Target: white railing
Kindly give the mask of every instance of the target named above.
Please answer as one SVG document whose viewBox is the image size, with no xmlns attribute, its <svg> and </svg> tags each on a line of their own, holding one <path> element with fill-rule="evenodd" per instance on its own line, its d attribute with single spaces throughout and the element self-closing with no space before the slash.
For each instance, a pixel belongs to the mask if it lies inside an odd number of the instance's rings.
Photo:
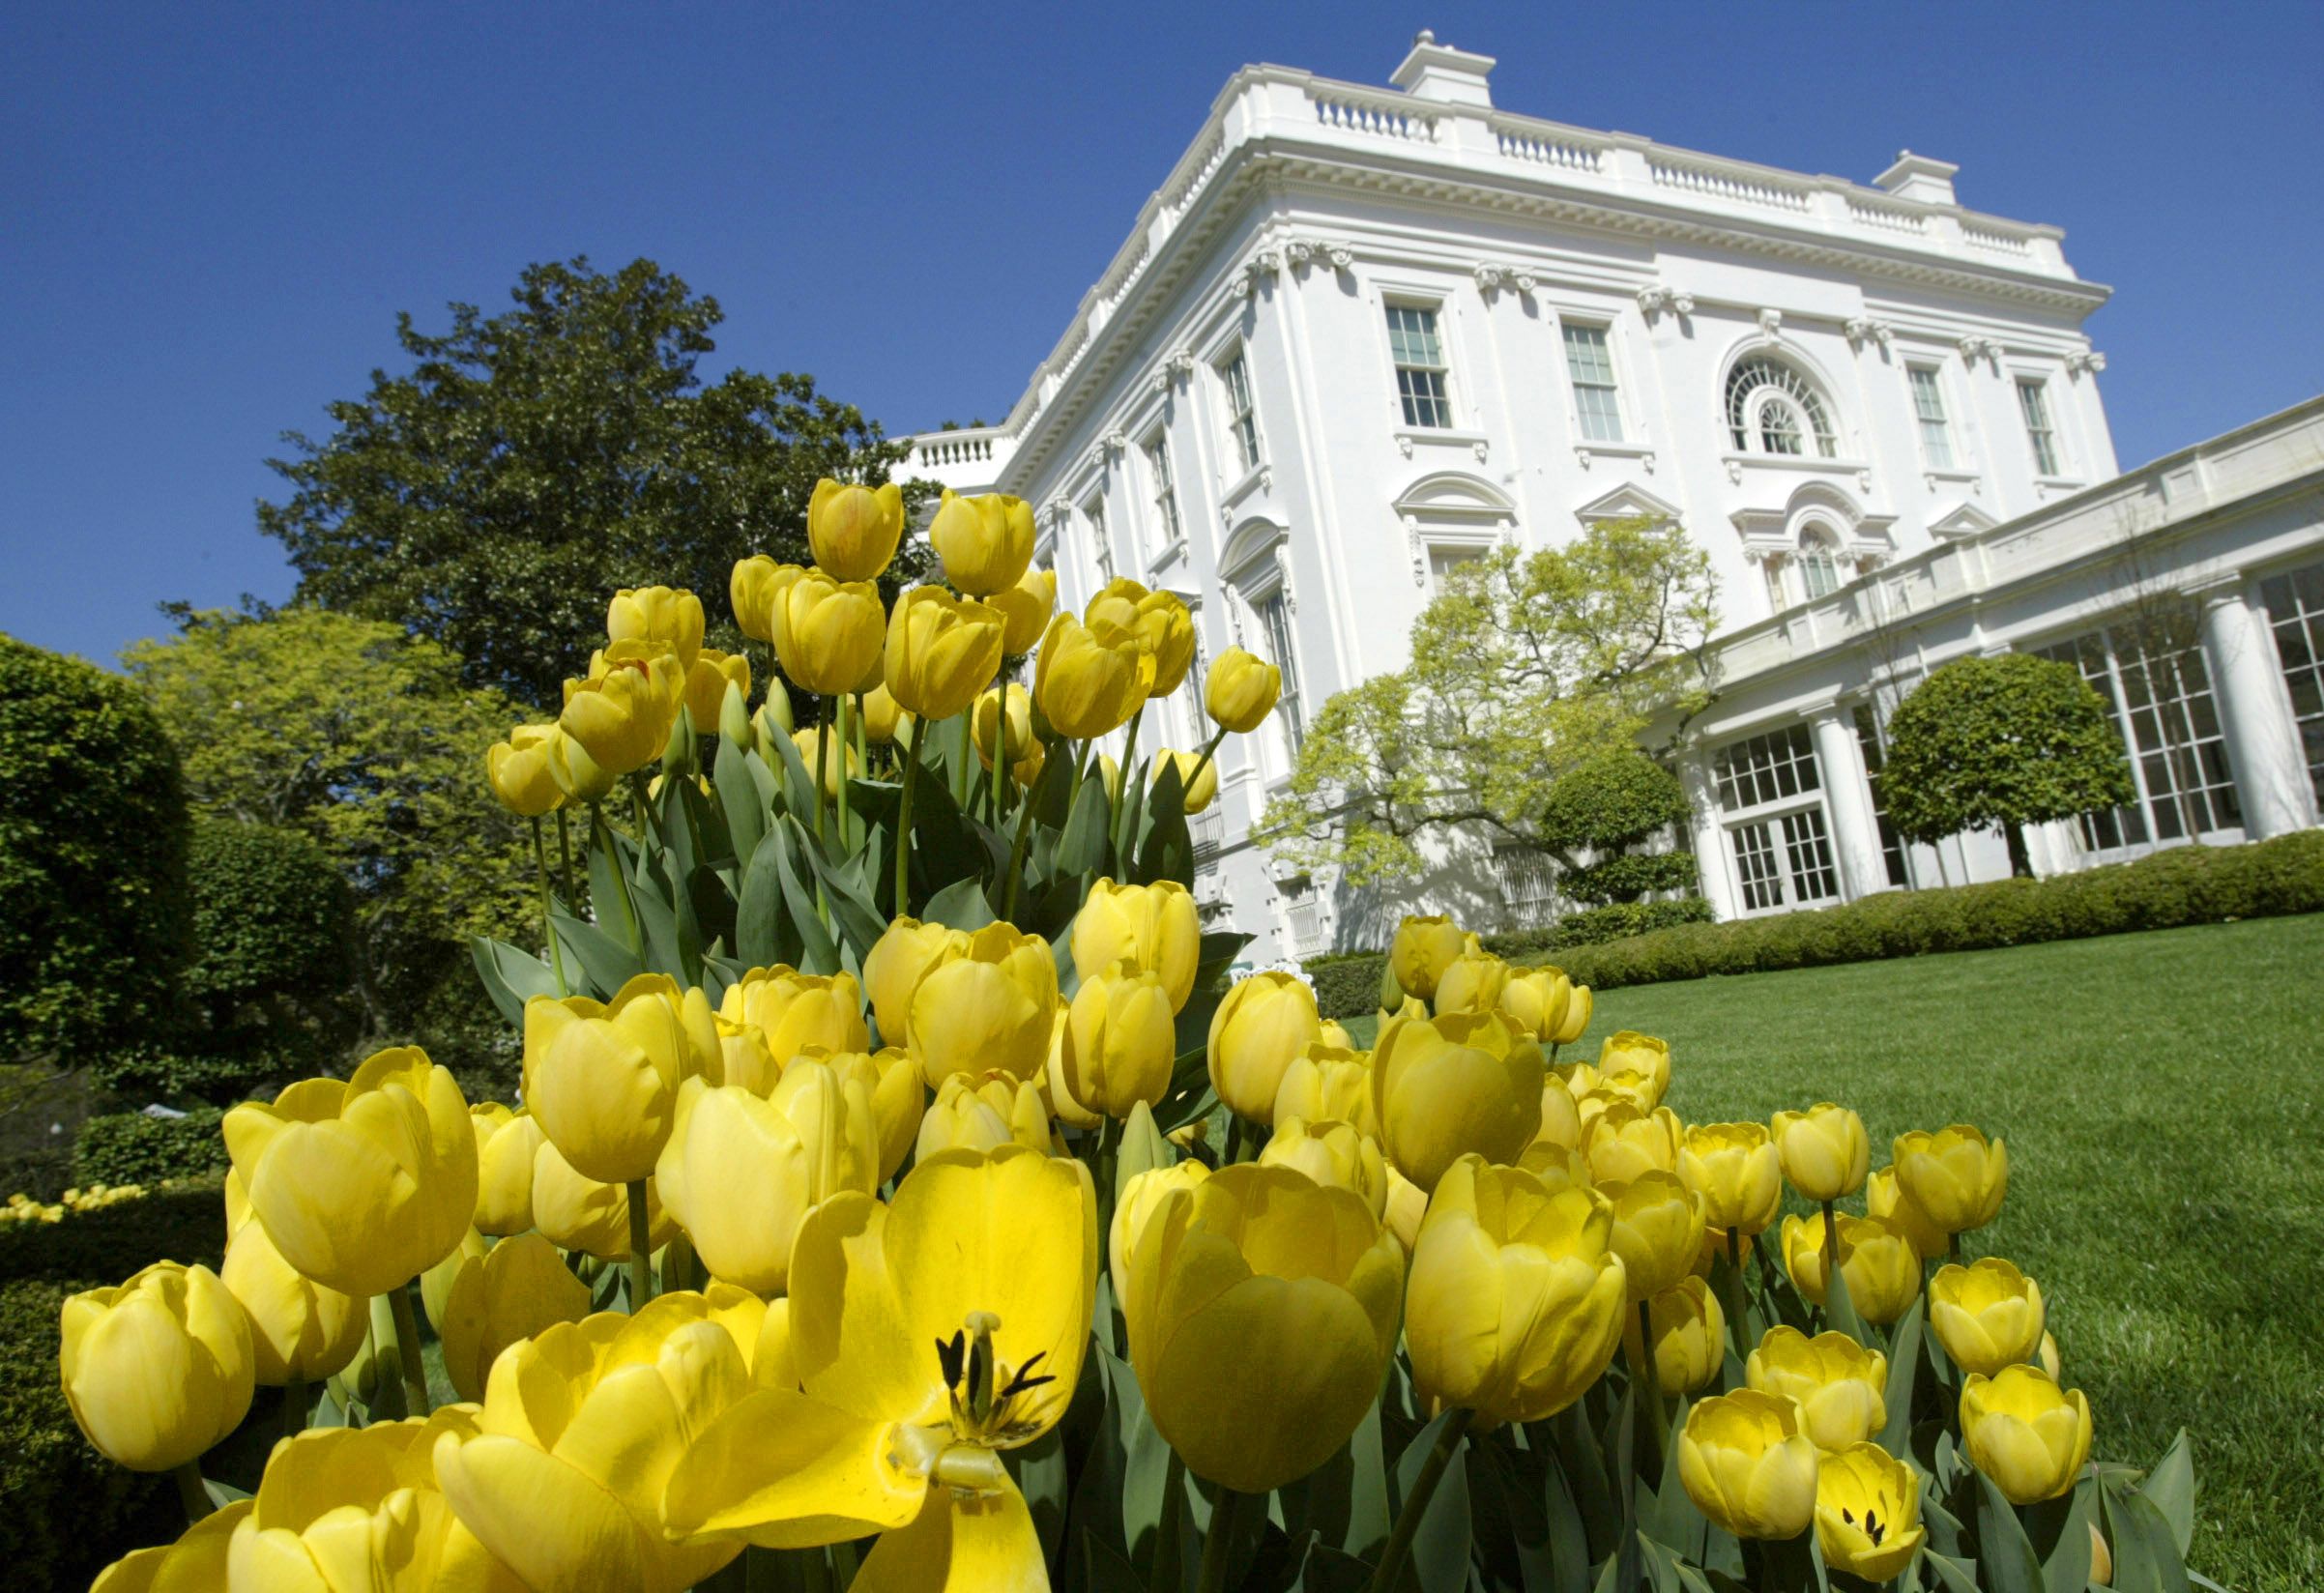
<svg viewBox="0 0 2324 1593">
<path fill-rule="evenodd" d="M 1653 184 L 1734 202 L 1803 213 L 1810 208 L 1810 191 L 1805 188 L 1792 188 L 1757 176 L 1710 163 L 1649 158 L 1649 170 Z"/>
<path fill-rule="evenodd" d="M 1962 238 L 1971 247 L 2019 257 L 2029 256 L 2031 252 L 2031 244 L 2027 239 L 1973 226 L 1963 225 Z"/>
<path fill-rule="evenodd" d="M 955 437 L 940 434 L 914 439 L 915 462 L 926 466 L 946 466 L 971 463 L 989 462 L 993 456 L 993 445 L 990 435 L 974 434 Z"/>
<path fill-rule="evenodd" d="M 1312 887 L 1304 893 L 1290 897 L 1287 903 L 1291 936 L 1294 956 L 1301 958 L 1317 955 L 1324 949 L 1324 936 L 1319 893 Z"/>
<path fill-rule="evenodd" d="M 1851 196 L 1847 202 L 1849 215 L 1855 220 L 1867 225 L 1915 236 L 1924 235 L 1927 229 L 1926 217 L 1918 212 L 1873 202 Z"/>
<path fill-rule="evenodd" d="M 1572 170 L 1595 173 L 1601 169 L 1602 152 L 1599 148 L 1582 144 L 1552 134 L 1535 133 L 1505 126 L 1496 126 L 1496 149 L 1505 157 L 1526 162 Z"/>
<path fill-rule="evenodd" d="M 1438 136 L 1438 117 L 1392 102 L 1404 98 L 1401 94 L 1386 98 L 1388 102 L 1321 92 L 1311 87 L 1309 95 L 1319 124 L 1346 131 L 1413 142 L 1434 143 Z"/>
</svg>

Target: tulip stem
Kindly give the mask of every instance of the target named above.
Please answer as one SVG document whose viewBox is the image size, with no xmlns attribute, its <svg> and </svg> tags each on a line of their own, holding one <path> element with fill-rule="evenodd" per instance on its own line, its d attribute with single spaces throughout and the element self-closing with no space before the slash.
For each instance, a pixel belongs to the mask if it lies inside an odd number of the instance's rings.
<svg viewBox="0 0 2324 1593">
<path fill-rule="evenodd" d="M 1185 791 L 1191 792 L 1199 781 L 1205 768 L 1211 763 L 1214 753 L 1228 733 L 1222 726 L 1204 745 L 1197 762 L 1184 786 Z"/>
<path fill-rule="evenodd" d="M 1018 808 L 1017 819 L 1003 891 L 1003 900 L 1001 917 L 1003 922 L 1013 923 L 1016 906 L 1034 807 L 1031 791 L 1028 791 L 1022 805 Z"/>
<path fill-rule="evenodd" d="M 830 725 L 828 713 L 818 720 L 816 739 L 817 765 L 814 783 L 816 795 L 815 833 L 819 841 L 827 837 L 827 812 L 829 805 L 828 785 L 830 773 L 829 743 Z"/>
<path fill-rule="evenodd" d="M 835 777 L 837 796 L 839 844 L 843 854 L 852 850 L 851 830 L 853 822 L 851 794 L 849 789 L 848 768 L 853 743 L 854 723 L 852 699 L 845 693 L 837 697 L 838 725 L 840 744 L 839 765 Z"/>
<path fill-rule="evenodd" d="M 894 896 L 891 915 L 901 918 L 910 914 L 909 886 L 913 800 L 920 769 L 920 739 L 925 727 L 915 723 L 912 737 L 900 749 L 904 764 L 895 846 Z"/>
<path fill-rule="evenodd" d="M 1199 1570 L 1198 1593 L 1220 1593 L 1227 1585 L 1228 1568 L 1236 1514 L 1243 1495 L 1238 1492 L 1221 1487 L 1212 1511 Z"/>
<path fill-rule="evenodd" d="M 1738 1362 L 1748 1361 L 1747 1330 L 1743 1316 L 1746 1303 L 1742 1257 L 1742 1237 L 1739 1226 L 1730 1226 L 1727 1233 L 1729 1267 L 1728 1287 L 1724 1290 L 1726 1297 L 1723 1303 L 1728 1318 L 1729 1338 Z"/>
<path fill-rule="evenodd" d="M 1160 1593 L 1177 1593 L 1182 1582 L 1179 1541 L 1185 1485 L 1185 1467 L 1183 1460 L 1175 1449 L 1170 1451 L 1157 1528 L 1157 1535 L 1147 1585 Z"/>
<path fill-rule="evenodd" d="M 1831 1278 L 1840 1265 L 1840 1244 L 1834 1202 L 1828 1200 L 1821 1202 L 1824 1227 L 1826 1288 L 1828 1293 Z"/>
<path fill-rule="evenodd" d="M 1474 1413 L 1467 1407 L 1456 1407 L 1446 1420 L 1400 1509 L 1370 1585 L 1373 1593 L 1385 1593 L 1397 1584 L 1412 1543 L 1436 1489 L 1466 1435 Z"/>
<path fill-rule="evenodd" d="M 564 967 L 561 943 L 552 920 L 552 902 L 550 882 L 546 863 L 542 823 L 539 815 L 532 818 L 532 835 L 541 905 L 543 931 L 548 942 L 558 996 L 562 999 L 570 994 Z"/>
<path fill-rule="evenodd" d="M 214 1512 L 216 1507 L 209 1493 L 198 1460 L 185 1462 L 173 1469 L 189 1526 L 197 1524 Z"/>
<path fill-rule="evenodd" d="M 646 1179 L 631 1180 L 625 1186 L 629 1236 L 629 1309 L 635 1315 L 653 1296 L 651 1240 Z"/>
<path fill-rule="evenodd" d="M 281 1435 L 285 1438 L 294 1437 L 305 1429 L 308 1413 L 308 1390 L 305 1378 L 294 1372 L 288 1377 L 283 1390 L 283 1404 L 281 1417 Z"/>
<path fill-rule="evenodd" d="M 394 1320 L 397 1340 L 397 1356 L 405 1390 L 408 1414 L 426 1417 L 432 1410 L 421 1349 L 421 1342 L 408 1283 L 389 1290 L 390 1308 Z"/>
<path fill-rule="evenodd" d="M 560 872 L 559 876 L 560 893 L 569 909 L 575 905 L 568 821 L 566 808 L 561 804 L 556 812 L 560 848 Z"/>
<path fill-rule="evenodd" d="M 1145 706 L 1142 702 L 1130 717 L 1126 731 L 1117 800 L 1115 850 L 1115 877 L 1125 883 L 1130 882 L 1129 852 L 1135 839 L 1132 827 L 1133 796 L 1136 789 L 1135 757 Z"/>
</svg>

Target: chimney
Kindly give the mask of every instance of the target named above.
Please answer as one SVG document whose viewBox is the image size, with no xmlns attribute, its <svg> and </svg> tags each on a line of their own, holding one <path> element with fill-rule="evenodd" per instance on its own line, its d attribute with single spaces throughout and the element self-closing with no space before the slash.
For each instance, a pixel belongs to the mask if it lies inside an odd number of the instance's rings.
<svg viewBox="0 0 2324 1593">
<path fill-rule="evenodd" d="M 1414 98 L 1443 103 L 1491 108 L 1492 101 L 1488 78 L 1496 59 L 1438 43 L 1429 29 L 1416 34 L 1411 49 L 1390 78 L 1393 84 Z"/>
</svg>

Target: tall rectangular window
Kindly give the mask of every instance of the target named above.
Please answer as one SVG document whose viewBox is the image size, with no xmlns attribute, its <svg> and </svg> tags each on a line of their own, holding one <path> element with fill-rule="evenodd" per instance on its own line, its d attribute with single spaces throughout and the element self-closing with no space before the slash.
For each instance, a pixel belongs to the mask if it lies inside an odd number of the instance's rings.
<svg viewBox="0 0 2324 1593">
<path fill-rule="evenodd" d="M 1111 583 L 1115 577 L 1115 560 L 1102 499 L 1091 499 L 1085 507 L 1085 513 L 1089 523 L 1093 550 L 1101 585 Z"/>
<path fill-rule="evenodd" d="M 2237 827 L 2243 823 L 2205 661 L 2191 619 L 2164 615 L 2150 624 L 2103 629 L 2037 651 L 2039 654 L 2074 664 L 2107 705 L 2128 750 L 2137 800 L 2127 807 L 2084 813 L 2078 822 L 2084 846 L 2098 852 L 2155 841 L 2169 842 Z"/>
<path fill-rule="evenodd" d="M 1230 427 L 1242 467 L 1246 472 L 1257 469 L 1262 461 L 1259 436 L 1245 357 L 1239 350 L 1220 371 L 1227 399 Z"/>
<path fill-rule="evenodd" d="M 1925 459 L 1930 470 L 1954 470 L 1956 462 L 1940 384 L 1939 372 L 1933 367 L 1910 366 L 1908 375 Z"/>
<path fill-rule="evenodd" d="M 1260 601 L 1256 608 L 1274 662 L 1281 674 L 1281 690 L 1276 716 L 1283 725 L 1291 753 L 1295 757 L 1303 740 L 1303 723 L 1289 605 L 1282 592 L 1278 589 Z"/>
<path fill-rule="evenodd" d="M 1391 304 L 1386 308 L 1389 339 L 1405 423 L 1415 427 L 1449 428 L 1453 422 L 1447 389 L 1447 369 L 1438 333 L 1437 314 L 1434 308 Z"/>
<path fill-rule="evenodd" d="M 2324 564 L 2266 578 L 2261 584 L 2261 594 L 2276 639 L 2284 680 L 2318 803 L 2324 803 Z"/>
<path fill-rule="evenodd" d="M 2054 477 L 2062 474 L 2061 459 L 2047 395 L 2046 384 L 2039 379 L 2021 378 L 2015 383 L 2019 403 L 2038 476 Z"/>
<path fill-rule="evenodd" d="M 1183 535 L 1173 471 L 1166 439 L 1158 435 L 1147 447 L 1147 456 L 1153 488 L 1156 524 L 1161 534 L 1160 547 L 1164 549 L 1182 541 Z"/>
<path fill-rule="evenodd" d="M 1902 837 L 1890 816 L 1883 792 L 1884 747 L 1875 709 L 1870 704 L 1858 704 L 1852 708 L 1852 721 L 1868 775 L 1868 783 L 1887 878 L 1892 886 L 1909 889 L 1912 883 L 1908 854 Z"/>
<path fill-rule="evenodd" d="M 1568 372 L 1583 436 L 1589 441 L 1618 443 L 1623 440 L 1617 387 L 1606 328 L 1567 323 L 1561 330 Z"/>
<path fill-rule="evenodd" d="M 1837 899 L 1841 892 L 1823 806 L 1819 768 L 1806 725 L 1796 724 L 1719 747 L 1713 759 L 1713 775 L 1745 913 L 1755 913 Z"/>
</svg>

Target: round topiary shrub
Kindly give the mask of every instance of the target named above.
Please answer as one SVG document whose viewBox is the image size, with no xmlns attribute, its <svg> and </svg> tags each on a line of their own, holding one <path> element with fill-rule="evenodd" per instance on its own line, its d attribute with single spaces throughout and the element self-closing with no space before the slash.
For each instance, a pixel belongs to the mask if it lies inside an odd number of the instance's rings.
<svg viewBox="0 0 2324 1593">
<path fill-rule="evenodd" d="M 351 981 L 352 896 L 339 872 L 319 845 L 298 830 L 204 817 L 191 827 L 188 873 L 192 899 L 195 956 L 183 975 L 186 994 L 218 1008 L 270 998 L 327 999 L 342 993 Z"/>
</svg>

